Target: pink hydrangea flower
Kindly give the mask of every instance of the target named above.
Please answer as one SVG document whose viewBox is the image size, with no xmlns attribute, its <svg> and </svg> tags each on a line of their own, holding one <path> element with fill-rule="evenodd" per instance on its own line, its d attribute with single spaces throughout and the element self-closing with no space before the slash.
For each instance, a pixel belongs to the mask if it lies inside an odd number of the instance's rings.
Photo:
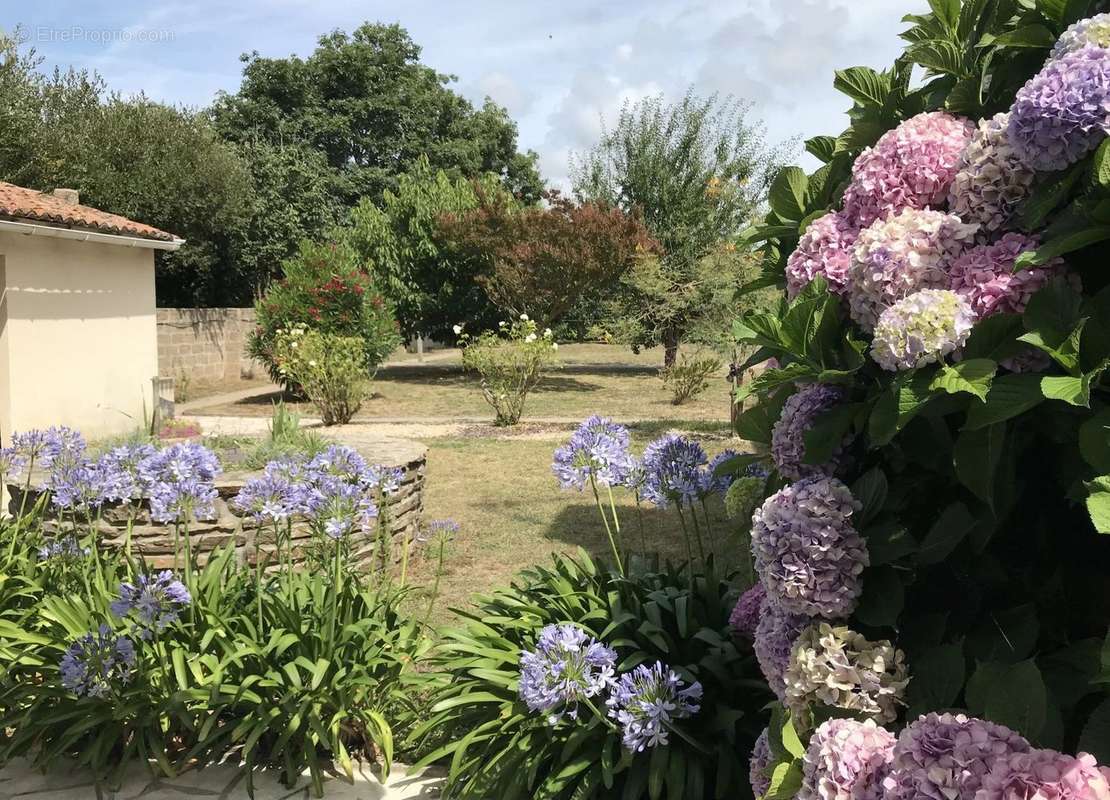
<svg viewBox="0 0 1110 800">
<path fill-rule="evenodd" d="M 742 594 L 729 618 L 729 625 L 736 632 L 746 636 L 753 637 L 764 607 L 766 596 L 766 591 L 762 583 L 758 581 Z"/>
<path fill-rule="evenodd" d="M 976 795 L 976 800 L 1110 800 L 1110 770 L 1098 766 L 1094 757 L 1084 752 L 1075 757 L 1043 748 L 1025 753 L 1014 753 L 997 760 L 988 774 L 983 778 L 982 787 Z"/>
<path fill-rule="evenodd" d="M 1043 266 L 1013 272 L 1014 264 L 1019 254 L 1036 248 L 1040 242 L 1037 238 L 1019 233 L 1007 233 L 998 241 L 969 248 L 954 259 L 949 270 L 949 288 L 966 299 L 979 319 L 997 313 L 1022 313 L 1034 293 L 1043 287 L 1053 275 L 1062 270 L 1064 263 L 1062 259 L 1056 259 Z"/>
<path fill-rule="evenodd" d="M 919 209 L 943 206 L 958 168 L 959 157 L 975 130 L 974 122 L 939 111 L 919 114 L 883 135 L 873 147 L 866 150 L 858 157 L 853 167 L 853 177 L 844 197 L 845 214 L 854 226 L 864 227 L 881 218 L 906 208 Z"/>
<path fill-rule="evenodd" d="M 811 738 L 804 756 L 802 785 L 796 796 L 796 800 L 879 800 L 882 796 L 882 779 L 892 758 L 896 737 L 871 719 L 864 722 L 851 719 L 833 718 L 820 725 Z"/>
<path fill-rule="evenodd" d="M 818 276 L 824 277 L 833 293 L 841 296 L 846 291 L 853 248 L 859 231 L 842 212 L 830 212 L 810 223 L 801 238 L 797 248 L 788 259 L 786 267 L 787 293 L 791 299 Z"/>
</svg>

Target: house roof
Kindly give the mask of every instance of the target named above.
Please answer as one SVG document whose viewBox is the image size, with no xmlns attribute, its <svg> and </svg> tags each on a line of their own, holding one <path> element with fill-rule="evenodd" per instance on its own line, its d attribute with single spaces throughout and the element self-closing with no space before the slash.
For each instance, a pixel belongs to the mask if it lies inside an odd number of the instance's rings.
<svg viewBox="0 0 1110 800">
<path fill-rule="evenodd" d="M 0 219 L 29 220 L 102 233 L 171 242 L 178 240 L 174 235 L 142 223 L 70 201 L 62 197 L 21 187 L 0 181 Z"/>
</svg>

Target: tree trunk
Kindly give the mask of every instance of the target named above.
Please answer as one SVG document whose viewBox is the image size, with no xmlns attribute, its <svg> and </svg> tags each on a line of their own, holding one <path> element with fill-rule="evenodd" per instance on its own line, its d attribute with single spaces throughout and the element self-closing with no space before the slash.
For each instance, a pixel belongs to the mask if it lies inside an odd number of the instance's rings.
<svg viewBox="0 0 1110 800">
<path fill-rule="evenodd" d="M 664 368 L 673 366 L 676 360 L 680 343 L 680 335 L 678 331 L 674 329 L 666 329 L 661 338 L 664 349 Z"/>
</svg>

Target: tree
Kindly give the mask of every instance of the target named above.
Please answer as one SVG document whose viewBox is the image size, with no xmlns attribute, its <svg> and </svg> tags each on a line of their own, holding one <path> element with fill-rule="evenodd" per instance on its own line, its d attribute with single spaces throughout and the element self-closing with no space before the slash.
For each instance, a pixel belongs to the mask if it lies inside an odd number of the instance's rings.
<svg viewBox="0 0 1110 800">
<path fill-rule="evenodd" d="M 406 337 L 421 334 L 435 338 L 447 337 L 455 323 L 468 322 L 479 327 L 496 321 L 496 311 L 477 279 L 479 272 L 487 268 L 485 261 L 452 242 L 440 229 L 438 221 L 442 215 L 462 213 L 477 206 L 477 191 L 496 197 L 508 196 L 495 176 L 489 175 L 474 181 L 449 177 L 443 170 L 433 171 L 427 158 L 419 158 L 410 173 L 399 175 L 396 190 L 386 190 L 377 204 L 366 197 L 351 211 L 348 222 L 335 235 L 357 252 L 396 309 L 398 320 Z"/>
<path fill-rule="evenodd" d="M 637 210 L 663 251 L 655 279 L 640 282 L 637 291 L 623 293 L 626 319 L 637 322 L 640 335 L 629 343 L 636 346 L 664 344 L 666 365 L 672 365 L 680 343 L 702 312 L 698 291 L 690 291 L 699 261 L 725 240 L 735 236 L 757 209 L 780 160 L 778 148 L 767 148 L 761 128 L 748 122 L 749 105 L 732 99 L 700 98 L 691 92 L 676 104 L 667 104 L 661 95 L 623 108 L 612 130 L 606 130 L 596 148 L 577 157 L 573 166 L 574 191 L 579 198 L 601 200 L 627 211 Z"/>
<path fill-rule="evenodd" d="M 489 269 L 477 277 L 496 306 L 514 316 L 527 313 L 546 326 L 556 323 L 586 292 L 610 286 L 642 257 L 658 250 L 639 217 L 595 202 L 577 204 L 557 193 L 549 193 L 545 205 L 520 208 L 501 196 L 481 195 L 478 207 L 467 213 L 446 216 L 442 222 L 444 233 L 466 250 L 489 263 Z"/>
<path fill-rule="evenodd" d="M 399 176 L 409 170 L 425 155 L 433 169 L 471 178 L 487 172 L 499 176 L 508 188 L 530 200 L 543 188 L 535 167 L 536 155 L 518 153 L 516 126 L 504 109 L 489 101 L 479 110 L 447 86 L 453 77 L 439 73 L 419 61 L 421 49 L 399 25 L 364 24 L 349 35 L 339 30 L 319 38 L 316 50 L 306 58 L 265 58 L 254 52 L 244 56 L 243 82 L 237 94 L 222 94 L 212 108 L 213 119 L 224 136 L 234 141 L 264 140 L 276 146 L 295 144 L 323 152 L 333 173 L 332 191 L 340 204 L 352 207 L 363 196 L 380 199 L 386 189 L 397 189 Z"/>
</svg>

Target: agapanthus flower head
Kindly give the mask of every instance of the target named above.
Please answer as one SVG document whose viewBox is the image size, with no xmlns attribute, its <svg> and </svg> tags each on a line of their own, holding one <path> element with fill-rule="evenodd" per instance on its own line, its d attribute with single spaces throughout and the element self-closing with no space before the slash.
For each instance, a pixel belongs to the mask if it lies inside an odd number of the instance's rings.
<svg viewBox="0 0 1110 800">
<path fill-rule="evenodd" d="M 145 443 L 133 443 L 115 447 L 102 454 L 96 463 L 96 470 L 100 473 L 104 499 L 114 502 L 125 502 L 142 498 L 146 492 L 139 470 L 140 463 L 156 454 L 156 450 L 152 445 Z"/>
<path fill-rule="evenodd" d="M 250 516 L 257 522 L 272 522 L 286 520 L 298 513 L 305 507 L 304 485 L 293 483 L 279 474 L 264 472 L 262 476 L 248 480 L 236 496 L 231 500 L 231 504 L 239 511 Z"/>
<path fill-rule="evenodd" d="M 1057 59 L 1090 45 L 1102 48 L 1110 48 L 1110 13 L 1102 13 L 1085 19 L 1080 20 L 1067 28 L 1058 39 L 1051 52 L 1050 59 Z"/>
<path fill-rule="evenodd" d="M 29 462 L 33 461 L 37 462 L 44 452 L 47 442 L 47 431 L 39 429 L 33 429 L 28 431 L 14 433 L 11 438 L 11 447 Z"/>
<path fill-rule="evenodd" d="M 119 598 L 111 603 L 110 608 L 115 615 L 121 618 L 129 617 L 133 612 L 137 628 L 142 639 L 150 639 L 178 620 L 182 611 L 190 605 L 192 599 L 186 586 L 168 569 L 154 574 L 140 574 L 134 583 L 124 582 L 119 586 Z"/>
<path fill-rule="evenodd" d="M 1011 108 L 1007 134 L 1023 163 L 1036 171 L 1054 171 L 1061 170 L 1080 160 L 1099 145 L 1110 129 L 1110 50 L 1094 45 L 1087 45 L 1047 62 L 1040 72 L 1027 82 L 1017 93 Z"/>
<path fill-rule="evenodd" d="M 47 480 L 42 487 L 50 491 L 52 505 L 59 509 L 88 513 L 106 503 L 108 489 L 105 483 L 106 474 L 97 468 L 93 462 L 83 459 L 73 460 L 67 457 L 54 458 Z"/>
<path fill-rule="evenodd" d="M 535 650 L 522 653 L 520 664 L 521 670 L 519 685 L 520 696 L 531 711 L 545 714 L 550 725 L 555 725 L 565 717 L 577 720 L 579 703 L 597 696 L 609 688 L 614 679 L 616 653 L 573 624 L 547 625 L 540 631 Z"/>
<path fill-rule="evenodd" d="M 329 479 L 335 479 L 354 484 L 362 484 L 368 481 L 368 465 L 364 458 L 354 449 L 341 445 L 331 445 L 325 450 L 313 457 L 306 466 L 306 472 L 310 479 L 318 483 L 325 482 Z"/>
<path fill-rule="evenodd" d="M 958 714 L 929 713 L 920 717 L 903 729 L 894 748 L 891 771 L 884 781 L 885 796 L 891 800 L 975 798 L 984 778 L 998 759 L 1004 759 L 1011 754 L 1028 752 L 1031 746 L 1023 737 L 1002 725 Z"/>
<path fill-rule="evenodd" d="M 133 643 L 128 638 L 116 636 L 107 625 L 101 625 L 96 633 L 89 633 L 72 642 L 60 661 L 60 675 L 61 685 L 78 696 L 105 698 L 112 694 L 121 686 L 130 682 L 136 659 Z"/>
<path fill-rule="evenodd" d="M 797 247 L 789 256 L 785 270 L 788 296 L 793 298 L 807 285 L 819 276 L 825 279 L 831 292 L 842 296 L 847 288 L 852 255 L 859 230 L 843 212 L 831 212 L 811 222 L 801 237 Z"/>
<path fill-rule="evenodd" d="M 956 292 L 945 289 L 925 289 L 917 292 L 899 301 L 884 311 L 875 328 L 871 351 L 872 358 L 884 369 L 891 371 L 912 369 L 943 360 L 948 355 L 964 347 L 977 317 L 968 300 Z"/>
<path fill-rule="evenodd" d="M 700 683 L 696 681 L 687 686 L 675 672 L 658 660 L 652 665 L 641 664 L 631 671 L 623 674 L 612 688 L 607 703 L 609 713 L 622 727 L 622 741 L 626 749 L 633 752 L 641 752 L 648 748 L 668 744 L 671 726 L 677 720 L 691 717 L 699 711 L 703 691 Z"/>
<path fill-rule="evenodd" d="M 363 481 L 366 488 L 385 496 L 395 495 L 399 490 L 404 478 L 404 471 L 400 468 L 377 464 L 367 466 Z"/>
<path fill-rule="evenodd" d="M 949 193 L 949 210 L 965 221 L 979 224 L 982 231 L 993 232 L 1007 228 L 1012 224 L 1022 203 L 1031 194 L 1035 173 L 1021 159 L 1017 151 L 1010 143 L 1008 134 L 1009 114 L 1001 113 L 981 121 L 976 132 L 961 155 L 956 175 Z"/>
<path fill-rule="evenodd" d="M 82 559 L 90 554 L 90 549 L 81 546 L 74 535 L 70 535 L 50 541 L 38 549 L 37 556 L 39 561 L 48 562 L 74 562 Z"/>
<path fill-rule="evenodd" d="M 149 494 L 152 518 L 162 523 L 214 518 L 216 513 L 214 503 L 219 494 L 212 483 L 221 470 L 218 459 L 212 451 L 197 442 L 183 442 L 165 448 L 139 462 L 138 473 Z"/>
<path fill-rule="evenodd" d="M 754 744 L 749 763 L 749 779 L 754 797 L 758 798 L 765 794 L 770 787 L 771 778 L 768 772 L 773 756 L 769 742 L 769 731 L 766 727 L 757 738 Z"/>
<path fill-rule="evenodd" d="M 646 475 L 643 496 L 660 507 L 693 502 L 700 497 L 704 479 L 702 473 L 707 461 L 706 454 L 700 444 L 678 434 L 667 434 L 649 444 L 644 451 L 643 464 Z"/>
<path fill-rule="evenodd" d="M 726 472 L 718 476 L 717 469 L 739 455 L 735 450 L 727 449 L 710 459 L 706 468 L 701 474 L 701 493 L 705 496 L 713 494 L 726 494 L 736 477 L 734 473 Z"/>
<path fill-rule="evenodd" d="M 900 300 L 922 289 L 946 288 L 948 284 L 948 266 L 961 251 L 972 243 L 978 226 L 965 223 L 953 214 L 930 210 L 906 209 L 886 219 L 881 219 L 861 231 L 854 250 L 848 296 L 851 318 L 869 333 L 875 326 L 881 314 Z"/>
<path fill-rule="evenodd" d="M 602 486 L 615 486 L 625 484 L 632 464 L 632 457 L 629 451 L 630 437 L 628 429 L 615 423 L 610 419 L 594 415 L 583 421 L 565 444 L 554 452 L 552 470 L 563 489 L 575 489 L 582 491 L 591 480 Z"/>
<path fill-rule="evenodd" d="M 820 416 L 840 403 L 844 398 L 844 390 L 837 386 L 819 383 L 809 383 L 801 386 L 785 403 L 772 431 L 771 454 L 778 471 L 790 481 L 813 475 L 834 473 L 842 461 L 845 442 L 840 443 L 829 462 L 814 465 L 805 463 L 805 435 Z"/>
<path fill-rule="evenodd" d="M 789 664 L 793 645 L 799 635 L 813 622 L 810 617 L 789 612 L 767 599 L 762 606 L 762 613 L 756 626 L 753 639 L 753 649 L 764 677 L 769 687 L 781 701 L 785 696 L 784 674 Z"/>
<path fill-rule="evenodd" d="M 332 477 L 315 486 L 306 503 L 305 512 L 318 531 L 335 540 L 341 539 L 358 530 L 369 530 L 378 515 L 378 509 L 371 494 L 360 484 Z"/>
<path fill-rule="evenodd" d="M 15 446 L 11 446 L 6 448 L 0 448 L 0 479 L 6 482 L 18 480 L 29 463 L 29 458 L 23 454 Z"/>
<path fill-rule="evenodd" d="M 738 600 L 729 618 L 730 628 L 737 633 L 750 637 L 754 637 L 755 631 L 762 614 L 766 600 L 766 591 L 762 583 L 757 581 L 754 585 L 745 591 Z"/>
<path fill-rule="evenodd" d="M 82 459 L 87 449 L 87 443 L 79 432 L 67 426 L 52 426 L 43 433 L 40 466 L 45 469 L 50 467 L 56 462 L 60 460 L 76 461 Z M 31 440 L 38 439 L 32 435 Z"/>
<path fill-rule="evenodd" d="M 767 481 L 766 477 L 759 477 L 746 475 L 735 479 L 724 495 L 724 504 L 727 516 L 731 519 L 750 519 L 752 512 L 764 499 Z"/>
<path fill-rule="evenodd" d="M 891 760 L 896 740 L 894 735 L 871 720 L 861 722 L 853 719 L 834 718 L 822 723 L 811 737 L 803 761 L 802 785 L 795 800 L 882 800 L 882 781 Z"/>
<path fill-rule="evenodd" d="M 810 626 L 799 635 L 792 648 L 789 664 L 784 675 L 785 691 L 784 703 L 797 719 L 807 719 L 812 706 L 827 706 L 851 711 L 883 723 L 894 722 L 909 679 L 902 652 L 885 640 L 873 642 L 849 628 L 821 622 Z"/>
<path fill-rule="evenodd" d="M 851 182 L 844 195 L 844 213 L 854 226 L 864 227 L 881 218 L 906 209 L 921 209 L 943 205 L 955 175 L 960 155 L 975 129 L 971 121 L 939 111 L 917 114 L 883 135 L 874 146 L 865 150 L 854 162 Z"/>
<path fill-rule="evenodd" d="M 1110 769 L 1099 767 L 1095 758 L 1085 752 L 1074 756 L 1046 749 L 1040 749 L 1027 752 L 1009 753 L 997 759 L 989 773 L 983 778 L 982 787 L 976 795 L 976 800 L 1110 800 Z"/>
<path fill-rule="evenodd" d="M 815 476 L 788 485 L 767 499 L 753 515 L 751 537 L 755 565 L 772 603 L 790 612 L 811 617 L 841 618 L 853 613 L 862 589 L 862 571 L 870 564 L 866 544 L 853 525 L 850 518 L 861 506 L 846 485 L 834 478 Z"/>
<path fill-rule="evenodd" d="M 1054 259 L 1041 266 L 1014 271 L 1015 260 L 1024 252 L 1035 249 L 1040 243 L 1039 238 L 1011 231 L 994 242 L 969 248 L 952 261 L 949 273 L 949 288 L 965 299 L 978 320 L 996 313 L 1022 313 L 1032 296 L 1044 286 L 1054 275 L 1063 273 L 1065 264 L 1061 258 Z M 1072 277 L 1073 281 L 1078 285 L 1078 277 Z"/>
</svg>

